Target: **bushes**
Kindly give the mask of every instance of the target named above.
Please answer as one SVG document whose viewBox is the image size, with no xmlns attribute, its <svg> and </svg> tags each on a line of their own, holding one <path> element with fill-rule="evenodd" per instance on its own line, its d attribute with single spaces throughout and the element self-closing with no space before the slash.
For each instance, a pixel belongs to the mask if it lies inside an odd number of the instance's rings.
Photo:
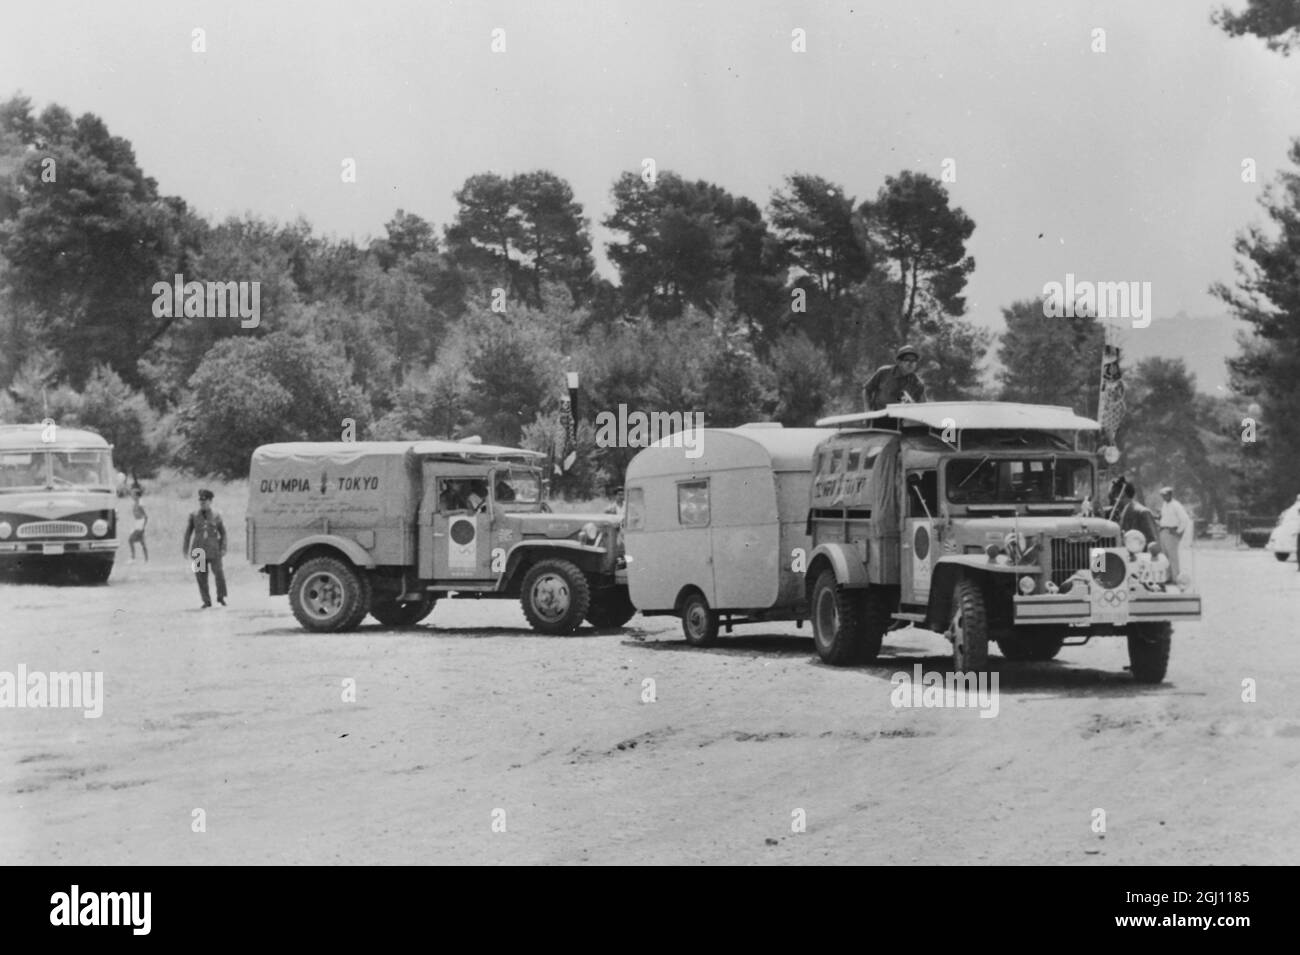
<svg viewBox="0 0 1300 955">
<path fill-rule="evenodd" d="M 345 418 L 354 420 L 358 438 L 370 420 L 370 406 L 364 391 L 353 383 L 349 363 L 329 347 L 305 337 L 279 332 L 258 339 L 226 339 L 214 345 L 189 381 L 188 396 L 178 415 L 178 429 L 183 437 L 186 463 L 195 470 L 232 477 L 246 474 L 251 452 L 260 444 L 289 441 L 333 441 L 341 439 Z"/>
</svg>

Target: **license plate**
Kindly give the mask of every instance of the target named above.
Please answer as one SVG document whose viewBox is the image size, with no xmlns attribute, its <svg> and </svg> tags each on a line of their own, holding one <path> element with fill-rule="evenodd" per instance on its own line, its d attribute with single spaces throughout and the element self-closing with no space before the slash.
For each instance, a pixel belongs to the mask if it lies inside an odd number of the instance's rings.
<svg viewBox="0 0 1300 955">
<path fill-rule="evenodd" d="M 45 555 L 60 555 L 64 554 L 65 550 L 64 544 L 60 543 L 47 543 L 42 545 L 42 553 Z"/>
</svg>

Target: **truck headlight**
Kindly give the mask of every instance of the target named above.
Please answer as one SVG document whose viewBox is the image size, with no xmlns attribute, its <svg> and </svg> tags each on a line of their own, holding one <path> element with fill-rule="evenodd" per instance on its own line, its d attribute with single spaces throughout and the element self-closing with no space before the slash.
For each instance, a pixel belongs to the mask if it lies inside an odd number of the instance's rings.
<svg viewBox="0 0 1300 955">
<path fill-rule="evenodd" d="M 588 522 L 582 526 L 579 538 L 589 544 L 593 544 L 598 540 L 600 533 L 598 526 L 593 522 Z"/>
<path fill-rule="evenodd" d="M 10 523 L 6 521 L 0 521 L 0 539 L 6 539 L 11 536 L 13 529 Z"/>
<path fill-rule="evenodd" d="M 1145 536 L 1141 531 L 1134 529 L 1125 533 L 1124 538 L 1125 546 L 1129 553 L 1135 555 L 1142 553 L 1146 549 L 1147 543 Z"/>
<path fill-rule="evenodd" d="M 1036 587 L 1035 579 L 1030 576 L 1023 576 L 1019 579 L 1018 586 L 1020 592 L 1024 595 L 1029 595 L 1033 593 Z"/>
<path fill-rule="evenodd" d="M 93 534 L 98 537 L 102 537 L 106 535 L 108 531 L 108 522 L 101 518 L 94 521 L 91 528 Z"/>
</svg>

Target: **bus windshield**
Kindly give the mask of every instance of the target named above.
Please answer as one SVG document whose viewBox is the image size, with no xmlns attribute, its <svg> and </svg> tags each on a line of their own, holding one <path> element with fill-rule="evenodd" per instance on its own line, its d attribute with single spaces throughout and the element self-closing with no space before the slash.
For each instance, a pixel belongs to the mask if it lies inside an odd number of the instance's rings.
<svg viewBox="0 0 1300 955">
<path fill-rule="evenodd" d="M 1093 467 L 1088 460 L 1055 457 L 1045 458 L 997 458 L 986 455 L 980 458 L 959 459 L 948 462 L 946 473 L 946 489 L 948 501 L 955 503 L 1078 503 L 1091 497 L 1093 492 Z"/>
<path fill-rule="evenodd" d="M 112 490 L 114 484 L 109 450 L 51 450 L 7 451 L 0 454 L 0 492 L 71 488 Z"/>
</svg>

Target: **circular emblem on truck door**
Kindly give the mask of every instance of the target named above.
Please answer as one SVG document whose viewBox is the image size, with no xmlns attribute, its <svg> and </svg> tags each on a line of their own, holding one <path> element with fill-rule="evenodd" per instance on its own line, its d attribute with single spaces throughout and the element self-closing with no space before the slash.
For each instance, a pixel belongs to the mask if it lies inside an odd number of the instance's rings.
<svg viewBox="0 0 1300 955">
<path fill-rule="evenodd" d="M 476 532 L 475 522 L 462 518 L 451 524 L 449 531 L 452 541 L 461 546 L 468 544 L 474 539 Z"/>
<path fill-rule="evenodd" d="M 916 529 L 914 539 L 914 553 L 916 558 L 921 559 L 925 559 L 928 555 L 930 547 L 930 536 L 927 528 L 919 525 Z"/>
</svg>

